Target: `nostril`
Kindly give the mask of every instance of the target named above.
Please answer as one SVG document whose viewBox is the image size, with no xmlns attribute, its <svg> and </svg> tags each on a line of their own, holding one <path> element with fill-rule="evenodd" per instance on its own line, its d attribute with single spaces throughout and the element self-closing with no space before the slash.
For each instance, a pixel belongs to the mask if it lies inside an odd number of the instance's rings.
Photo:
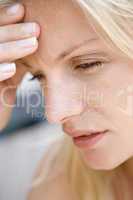
<svg viewBox="0 0 133 200">
<path fill-rule="evenodd" d="M 61 119 L 60 122 L 63 124 L 67 122 L 69 122 L 73 121 L 71 120 L 75 118 L 73 117 L 77 117 L 77 115 L 70 115 L 72 116 L 68 116 Z M 70 124 L 71 123 L 69 123 L 69 124 Z"/>
</svg>

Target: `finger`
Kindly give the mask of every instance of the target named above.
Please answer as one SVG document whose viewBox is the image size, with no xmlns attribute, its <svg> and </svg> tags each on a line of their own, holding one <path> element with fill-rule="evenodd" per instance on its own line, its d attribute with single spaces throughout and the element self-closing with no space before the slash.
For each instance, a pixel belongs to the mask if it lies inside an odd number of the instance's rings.
<svg viewBox="0 0 133 200">
<path fill-rule="evenodd" d="M 15 4 L 11 4 L 6 6 L 0 6 L 1 7 L 0 10 L 0 25 L 3 26 L 1 25 L 6 25 L 11 23 L 15 23 L 21 20 L 22 18 L 23 20 L 24 14 L 24 7 L 23 5 L 18 3 L 13 3 Z"/>
<path fill-rule="evenodd" d="M 0 64 L 0 82 L 8 79 L 12 77 L 12 75 L 13 77 L 16 72 L 16 64 L 14 63 L 2 63 L 4 64 Z"/>
<path fill-rule="evenodd" d="M 40 28 L 38 24 L 36 23 L 21 23 L 19 24 L 15 24 L 3 26 L 0 27 L 0 42 L 7 42 L 17 40 L 23 39 L 34 36 L 37 37 L 38 37 L 40 32 Z"/>
<path fill-rule="evenodd" d="M 34 37 L 32 38 L 30 38 L 22 40 L 15 41 L 7 43 L 4 43 L 0 44 L 0 62 L 11 62 L 18 59 L 26 56 L 30 54 L 31 54 L 37 50 L 38 46 L 38 42 L 36 38 Z"/>
</svg>

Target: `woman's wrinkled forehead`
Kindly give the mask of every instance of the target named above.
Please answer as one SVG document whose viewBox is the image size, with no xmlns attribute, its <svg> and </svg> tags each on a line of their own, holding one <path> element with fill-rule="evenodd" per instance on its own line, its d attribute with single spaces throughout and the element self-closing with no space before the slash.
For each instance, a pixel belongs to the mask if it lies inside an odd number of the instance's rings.
<svg viewBox="0 0 133 200">
<path fill-rule="evenodd" d="M 22 3 L 24 3 L 26 10 L 24 21 L 34 21 L 39 23 L 41 27 L 40 46 L 40 54 L 44 54 L 45 52 L 45 59 L 51 61 L 67 49 L 68 49 L 77 44 L 79 44 L 84 40 L 86 40 L 90 38 L 96 34 L 94 30 L 85 17 L 82 11 L 78 5 L 71 0 L 51 0 L 53 1 L 45 0 L 22 0 Z"/>
</svg>

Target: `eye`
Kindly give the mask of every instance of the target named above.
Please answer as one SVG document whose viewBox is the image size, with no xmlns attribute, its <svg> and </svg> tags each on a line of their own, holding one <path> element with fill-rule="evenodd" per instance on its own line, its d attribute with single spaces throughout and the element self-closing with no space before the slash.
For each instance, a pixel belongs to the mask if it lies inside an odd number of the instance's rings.
<svg viewBox="0 0 133 200">
<path fill-rule="evenodd" d="M 78 69 L 81 70 L 86 70 L 84 71 L 89 70 L 90 73 L 93 73 L 97 71 L 98 69 L 99 71 L 99 68 L 103 67 L 103 62 L 99 61 L 95 61 L 95 62 L 88 63 L 84 63 L 82 64 L 76 65 L 75 69 L 78 70 Z"/>
<path fill-rule="evenodd" d="M 44 75 L 40 73 L 33 75 L 32 78 L 29 79 L 29 81 L 33 81 L 37 79 L 38 80 L 40 81 L 44 79 Z"/>
</svg>

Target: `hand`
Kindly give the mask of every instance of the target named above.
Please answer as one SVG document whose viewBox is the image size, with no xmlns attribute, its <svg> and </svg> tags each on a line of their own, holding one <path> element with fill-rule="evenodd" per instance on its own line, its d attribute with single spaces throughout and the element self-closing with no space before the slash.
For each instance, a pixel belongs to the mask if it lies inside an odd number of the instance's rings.
<svg viewBox="0 0 133 200">
<path fill-rule="evenodd" d="M 23 76 L 26 72 L 24 68 L 18 65 L 16 70 L 16 66 L 15 61 L 35 52 L 36 51 L 38 47 L 38 43 L 37 38 L 39 37 L 40 29 L 38 24 L 34 23 L 21 23 L 23 19 L 24 15 L 24 8 L 22 4 L 16 3 L 17 4 L 12 4 L 5 6 L 0 7 L 0 129 L 3 129 L 7 123 L 9 119 L 12 108 L 12 107 L 8 105 L 13 105 L 15 101 L 16 93 L 17 88 L 16 87 L 21 81 Z M 12 89 L 13 87 L 14 85 L 14 89 Z"/>
<path fill-rule="evenodd" d="M 14 75 L 16 71 L 16 66 L 14 62 L 14 61 L 18 59 L 26 56 L 35 52 L 38 47 L 38 42 L 36 38 L 39 36 L 40 28 L 39 30 L 39 25 L 35 23 L 17 23 L 24 18 L 24 7 L 20 4 L 16 3 L 18 4 L 12 4 L 12 6 L 1 7 L 0 10 L 0 81 L 6 80 Z"/>
</svg>

